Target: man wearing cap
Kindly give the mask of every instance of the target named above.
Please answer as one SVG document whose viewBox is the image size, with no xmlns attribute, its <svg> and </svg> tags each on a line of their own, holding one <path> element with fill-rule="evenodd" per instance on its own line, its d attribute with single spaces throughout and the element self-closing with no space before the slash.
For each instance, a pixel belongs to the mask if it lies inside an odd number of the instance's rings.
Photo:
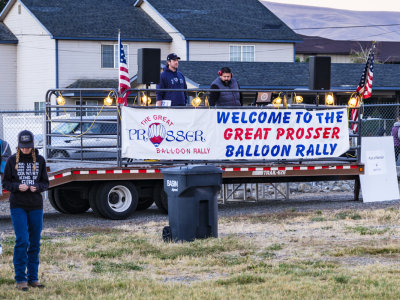
<svg viewBox="0 0 400 300">
<path fill-rule="evenodd" d="M 182 73 L 178 71 L 179 61 L 180 57 L 178 57 L 176 53 L 172 53 L 167 56 L 167 64 L 160 76 L 160 82 L 157 86 L 157 89 L 187 89 L 187 85 L 184 77 Z M 187 102 L 187 91 L 156 91 L 156 105 L 161 106 L 163 100 L 171 100 L 171 106 L 185 106 Z"/>
</svg>

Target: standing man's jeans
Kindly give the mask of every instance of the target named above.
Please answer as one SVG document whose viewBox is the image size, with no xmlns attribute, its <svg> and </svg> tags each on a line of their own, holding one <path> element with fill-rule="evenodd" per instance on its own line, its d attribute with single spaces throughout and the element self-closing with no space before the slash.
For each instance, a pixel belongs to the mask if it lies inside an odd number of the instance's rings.
<svg viewBox="0 0 400 300">
<path fill-rule="evenodd" d="M 29 282 L 38 281 L 39 253 L 40 251 L 40 242 L 43 220 L 43 209 L 29 211 L 21 208 L 13 208 L 11 211 L 11 216 L 16 238 L 13 260 L 15 272 L 15 279 L 17 283 L 29 281 Z"/>
</svg>

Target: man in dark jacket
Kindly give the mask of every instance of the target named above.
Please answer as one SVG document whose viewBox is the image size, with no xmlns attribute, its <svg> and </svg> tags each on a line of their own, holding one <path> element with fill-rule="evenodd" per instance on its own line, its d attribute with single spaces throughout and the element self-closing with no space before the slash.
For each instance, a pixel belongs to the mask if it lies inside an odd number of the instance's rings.
<svg viewBox="0 0 400 300">
<path fill-rule="evenodd" d="M 242 94 L 238 91 L 221 91 L 223 92 L 217 91 L 211 91 L 210 94 L 209 101 L 211 106 L 242 106 Z M 227 89 L 236 90 L 240 89 L 238 82 L 233 77 L 231 70 L 227 67 L 223 67 L 218 73 L 219 76 L 213 81 L 210 88 L 213 89 Z"/>
<path fill-rule="evenodd" d="M 172 53 L 167 56 L 167 66 L 163 70 L 160 76 L 160 82 L 157 86 L 157 89 L 187 89 L 187 85 L 184 77 L 182 73 L 178 71 L 179 61 L 180 57 L 179 57 L 174 53 Z M 187 91 L 156 91 L 156 106 L 162 106 L 162 100 L 171 100 L 171 106 L 185 106 L 187 102 Z"/>
</svg>

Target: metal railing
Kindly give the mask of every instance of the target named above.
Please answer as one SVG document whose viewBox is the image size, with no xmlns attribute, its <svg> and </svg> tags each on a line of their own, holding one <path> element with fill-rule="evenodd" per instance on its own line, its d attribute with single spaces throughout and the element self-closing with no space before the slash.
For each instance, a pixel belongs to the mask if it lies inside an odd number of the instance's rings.
<svg viewBox="0 0 400 300">
<path fill-rule="evenodd" d="M 178 162 L 169 160 L 161 161 L 137 160 L 121 158 L 121 123 L 119 106 L 115 104 L 118 94 L 115 89 L 67 89 L 57 90 L 47 91 L 46 98 L 46 105 L 44 117 L 44 153 L 49 161 L 92 161 L 99 163 L 115 165 L 119 166 L 137 164 L 175 164 Z M 269 92 L 287 99 L 287 103 L 279 107 L 293 109 L 318 110 L 348 108 L 344 105 L 328 106 L 320 103 L 320 95 L 333 91 L 288 90 L 284 91 L 245 89 L 240 89 L 241 94 L 252 95 L 261 92 Z M 219 161 L 215 160 L 201 161 L 201 163 L 227 163 L 231 164 L 240 163 L 300 163 L 308 161 L 359 161 L 360 155 L 361 135 L 358 133 L 363 132 L 363 122 L 357 120 L 360 130 L 356 133 L 349 133 L 352 143 L 348 152 L 341 157 L 317 159 L 268 160 L 264 159 L 247 161 L 243 159 L 236 161 L 227 160 Z M 158 107 L 141 102 L 141 96 L 153 97 L 157 91 L 181 91 L 183 90 L 139 89 L 130 89 L 123 94 L 130 92 L 128 104 L 141 109 L 154 109 Z M 187 106 L 179 107 L 162 107 L 166 109 L 214 109 L 204 104 L 209 92 L 216 91 L 209 89 L 186 89 L 189 97 L 201 96 L 203 104 L 196 108 L 187 103 Z M 263 110 L 276 109 L 276 107 L 267 103 L 260 103 L 255 101 L 250 106 L 232 107 L 224 107 L 226 108 L 246 110 L 255 108 Z M 98 105 L 86 105 L 90 100 L 98 98 L 101 102 L 107 95 L 114 99 L 114 104 L 110 106 Z M 54 105 L 55 98 L 61 95 L 66 98 L 73 99 L 79 105 Z M 296 104 L 294 98 L 296 94 L 308 95 L 315 103 Z M 180 160 L 179 163 L 196 163 L 200 161 L 191 160 Z M 60 126 L 64 126 L 65 131 L 60 130 Z M 354 122 L 349 120 L 349 127 Z M 217 90 L 233 92 L 233 90 Z M 347 91 L 340 90 L 341 94 Z M 366 109 L 366 106 L 358 109 Z"/>
</svg>

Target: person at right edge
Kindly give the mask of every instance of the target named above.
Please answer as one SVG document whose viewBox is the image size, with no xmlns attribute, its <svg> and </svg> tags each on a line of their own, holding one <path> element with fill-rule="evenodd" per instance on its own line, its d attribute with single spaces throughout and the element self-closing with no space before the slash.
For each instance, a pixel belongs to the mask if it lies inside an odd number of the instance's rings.
<svg viewBox="0 0 400 300">
<path fill-rule="evenodd" d="M 9 202 L 12 222 L 16 238 L 15 243 L 13 260 L 16 284 L 16 288 L 22 291 L 27 291 L 29 286 L 35 288 L 42 288 L 45 286 L 39 282 L 38 275 L 39 261 L 40 243 L 43 220 L 43 201 L 41 193 L 48 189 L 49 183 L 45 160 L 34 147 L 34 138 L 33 133 L 27 130 L 23 130 L 18 135 L 18 145 L 16 153 L 9 157 L 4 170 L 3 187 L 10 192 Z"/>
<path fill-rule="evenodd" d="M 399 135 L 400 121 L 400 117 L 398 117 L 392 128 L 391 134 L 392 134 L 394 142 L 395 160 L 396 164 L 397 162 L 397 160 L 400 153 L 400 139 Z"/>
<path fill-rule="evenodd" d="M 209 100 L 210 106 L 242 106 L 242 94 L 238 91 L 212 91 L 210 93 Z M 218 77 L 213 81 L 210 88 L 213 89 L 224 89 L 239 90 L 240 87 L 236 79 L 234 78 L 230 68 L 226 67 L 222 67 L 218 73 Z"/>
</svg>

